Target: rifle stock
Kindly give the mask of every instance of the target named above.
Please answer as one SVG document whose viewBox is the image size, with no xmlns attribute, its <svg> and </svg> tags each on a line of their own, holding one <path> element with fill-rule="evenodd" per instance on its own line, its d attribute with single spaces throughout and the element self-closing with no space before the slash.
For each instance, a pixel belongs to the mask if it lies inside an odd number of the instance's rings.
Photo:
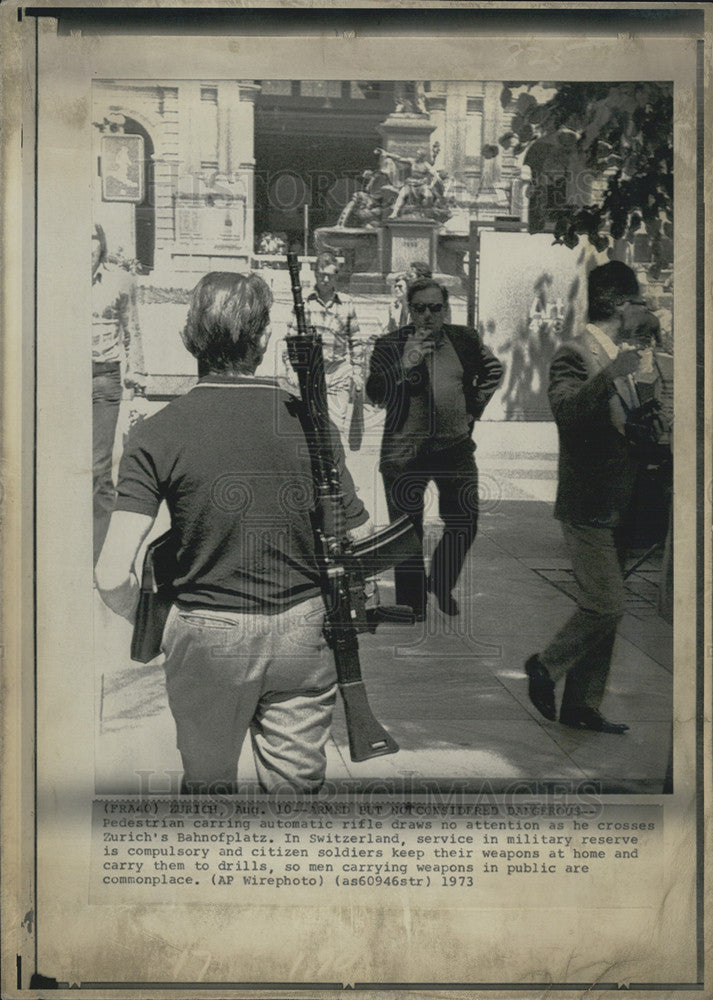
<svg viewBox="0 0 713 1000">
<path fill-rule="evenodd" d="M 397 752 L 399 748 L 392 736 L 377 722 L 369 705 L 363 681 L 339 683 L 340 691 L 344 705 L 351 761 L 360 762 L 376 756 L 385 755 Z"/>
<path fill-rule="evenodd" d="M 298 378 L 302 398 L 312 430 L 308 443 L 312 453 L 318 506 L 317 547 L 320 557 L 326 613 L 324 634 L 334 654 L 339 689 L 344 703 L 351 759 L 356 762 L 399 751 L 398 744 L 376 719 L 370 707 L 361 674 L 357 634 L 357 621 L 361 620 L 362 631 L 370 627 L 363 607 L 355 607 L 352 600 L 353 578 L 370 561 L 375 563 L 374 547 L 364 543 L 361 555 L 354 552 L 347 538 L 342 489 L 329 423 L 321 339 L 307 327 L 296 253 L 289 252 L 287 256 L 298 336 L 287 338 L 289 356 Z"/>
</svg>

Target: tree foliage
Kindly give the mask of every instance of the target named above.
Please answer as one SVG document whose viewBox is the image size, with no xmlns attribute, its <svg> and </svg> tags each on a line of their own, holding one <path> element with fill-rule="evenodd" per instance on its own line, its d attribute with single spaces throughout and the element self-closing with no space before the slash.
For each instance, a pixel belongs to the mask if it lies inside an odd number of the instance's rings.
<svg viewBox="0 0 713 1000">
<path fill-rule="evenodd" d="M 665 82 L 618 83 L 582 82 L 552 83 L 504 83 L 501 94 L 502 108 L 513 115 L 509 131 L 499 139 L 501 148 L 519 156 L 531 167 L 535 193 L 565 178 L 559 189 L 560 203 L 552 205 L 552 200 L 531 220 L 533 232 L 554 226 L 555 240 L 573 248 L 584 235 L 599 250 L 605 249 L 611 240 L 632 239 L 644 227 L 650 240 L 654 264 L 663 239 L 670 239 L 673 216 L 673 112 L 672 85 Z M 587 196 L 593 200 L 591 204 L 582 203 Z M 599 184 L 577 182 L 599 180 Z M 546 98 L 538 100 L 544 89 Z"/>
</svg>

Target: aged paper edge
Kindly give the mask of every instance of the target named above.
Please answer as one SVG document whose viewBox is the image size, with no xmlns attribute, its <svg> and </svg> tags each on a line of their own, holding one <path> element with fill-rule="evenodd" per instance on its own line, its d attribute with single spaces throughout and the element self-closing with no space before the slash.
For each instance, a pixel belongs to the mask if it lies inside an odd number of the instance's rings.
<svg viewBox="0 0 713 1000">
<path fill-rule="evenodd" d="M 25 574 L 20 572 L 28 544 L 25 502 L 27 464 L 25 448 L 18 448 L 17 428 L 22 428 L 22 438 L 27 439 L 27 394 L 19 391 L 24 366 L 20 350 L 22 339 L 12 335 L 27 320 L 26 307 L 18 308 L 27 290 L 26 265 L 31 262 L 31 254 L 21 240 L 23 203 L 16 197 L 14 212 L 12 190 L 22 183 L 20 158 L 14 155 L 21 121 L 8 110 L 21 108 L 25 91 L 18 33 L 10 23 L 16 10 L 7 11 L 3 34 L 3 209 L 5 216 L 3 231 L 3 315 L 6 334 L 3 340 L 3 535 L 5 558 L 3 570 L 3 618 L 6 623 L 25 622 L 26 602 L 31 590 Z M 705 555 L 699 570 L 698 611 L 707 670 L 704 705 L 710 704 L 710 683 L 711 627 L 706 608 L 710 608 L 711 590 L 710 514 L 712 495 L 710 434 L 711 428 L 711 393 L 699 403 L 704 435 L 697 443 L 699 458 L 706 468 L 698 499 L 698 535 Z M 6 802 L 21 795 L 26 808 L 28 804 L 25 783 L 28 776 L 26 723 L 10 710 L 19 693 L 6 669 L 3 673 L 3 763 Z M 9 818 L 7 809 L 3 811 L 3 836 L 6 861 L 3 884 L 4 915 L 28 917 L 12 912 L 17 906 L 11 890 L 27 877 L 27 864 L 7 867 L 7 845 L 17 837 L 24 840 L 28 827 L 18 827 L 18 818 Z M 710 714 L 699 719 L 699 798 L 708 792 L 710 779 Z M 17 663 L 23 651 L 20 636 L 6 627 L 5 652 L 6 664 Z M 706 349 L 704 372 L 698 378 L 699 391 L 711 386 L 711 352 Z M 698 309 L 702 315 L 704 308 L 702 298 L 710 294 L 703 277 L 702 261 L 699 256 Z M 713 233 L 709 216 L 704 233 L 698 231 L 699 253 L 705 253 Z M 697 334 L 709 348 L 711 331 L 709 314 Z M 707 46 L 700 74 L 710 81 L 710 52 Z M 705 133 L 704 164 L 711 163 L 710 132 Z M 710 176 L 700 180 L 700 193 L 710 195 Z M 699 830 L 699 851 L 708 846 L 703 829 Z M 293 7 L 317 8 L 326 4 L 289 4 Z M 638 4 L 616 4 L 617 8 L 638 9 Z M 284 995 L 302 995 L 305 987 L 301 987 Z M 450 988 L 430 983 L 429 991 Z M 550 8 L 569 8 L 569 4 L 549 4 Z M 707 29 L 708 47 L 710 42 L 710 20 Z M 144 1 L 133 6 L 150 7 Z M 419 9 L 421 5 L 398 4 Z M 706 820 L 710 805 L 706 799 Z M 22 780 L 17 780 L 22 766 Z"/>
</svg>

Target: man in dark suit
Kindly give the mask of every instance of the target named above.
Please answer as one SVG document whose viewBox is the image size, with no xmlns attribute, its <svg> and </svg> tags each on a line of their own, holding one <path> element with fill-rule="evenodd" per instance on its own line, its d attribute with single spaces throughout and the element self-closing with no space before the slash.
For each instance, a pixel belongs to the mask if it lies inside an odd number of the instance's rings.
<svg viewBox="0 0 713 1000">
<path fill-rule="evenodd" d="M 427 484 L 433 479 L 439 492 L 439 512 L 446 526 L 433 556 L 428 579 L 422 555 L 409 560 L 395 569 L 396 601 L 413 607 L 418 619 L 424 618 L 428 590 L 434 595 L 443 613 L 456 616 L 460 611 L 452 592 L 478 528 L 478 484 L 472 429 L 502 378 L 502 366 L 471 329 L 444 323 L 448 302 L 447 290 L 432 279 L 421 279 L 410 285 L 407 297 L 412 323 L 376 340 L 365 391 L 373 403 L 386 408 L 380 463 L 390 518 L 410 514 L 422 539 L 424 495 Z"/>
<path fill-rule="evenodd" d="M 559 716 L 560 723 L 573 728 L 619 734 L 628 730 L 628 725 L 609 722 L 599 711 L 606 687 L 617 628 L 624 609 L 625 516 L 631 503 L 639 462 L 629 429 L 653 412 L 651 407 L 639 407 L 633 375 L 641 364 L 640 351 L 618 347 L 638 325 L 645 309 L 634 272 L 622 262 L 612 261 L 591 271 L 588 278 L 588 324 L 579 336 L 559 347 L 550 368 L 549 399 L 558 428 L 560 447 L 555 517 L 560 521 L 578 587 L 576 611 L 541 654 L 531 656 L 524 667 L 529 679 L 529 697 L 540 713 L 549 720 L 556 719 L 554 685 L 561 678 L 566 678 Z"/>
</svg>

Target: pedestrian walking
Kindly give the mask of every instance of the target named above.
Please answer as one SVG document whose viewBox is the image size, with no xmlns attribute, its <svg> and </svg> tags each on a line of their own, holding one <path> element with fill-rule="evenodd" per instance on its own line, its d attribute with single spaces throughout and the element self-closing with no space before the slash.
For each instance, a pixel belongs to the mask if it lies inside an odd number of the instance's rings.
<svg viewBox="0 0 713 1000">
<path fill-rule="evenodd" d="M 439 511 L 445 525 L 427 576 L 422 554 L 395 568 L 396 602 L 412 606 L 418 618 L 424 619 L 428 591 L 434 595 L 443 613 L 456 616 L 460 608 L 452 592 L 476 534 L 478 518 L 478 482 L 472 430 L 502 378 L 502 365 L 484 345 L 475 330 L 443 322 L 448 303 L 447 289 L 431 279 L 420 279 L 409 286 L 408 303 L 412 324 L 379 338 L 373 351 L 366 390 L 371 402 L 386 409 L 380 462 L 390 519 L 408 513 L 423 540 L 424 493 L 429 481 L 435 481 L 439 494 Z"/>
</svg>

